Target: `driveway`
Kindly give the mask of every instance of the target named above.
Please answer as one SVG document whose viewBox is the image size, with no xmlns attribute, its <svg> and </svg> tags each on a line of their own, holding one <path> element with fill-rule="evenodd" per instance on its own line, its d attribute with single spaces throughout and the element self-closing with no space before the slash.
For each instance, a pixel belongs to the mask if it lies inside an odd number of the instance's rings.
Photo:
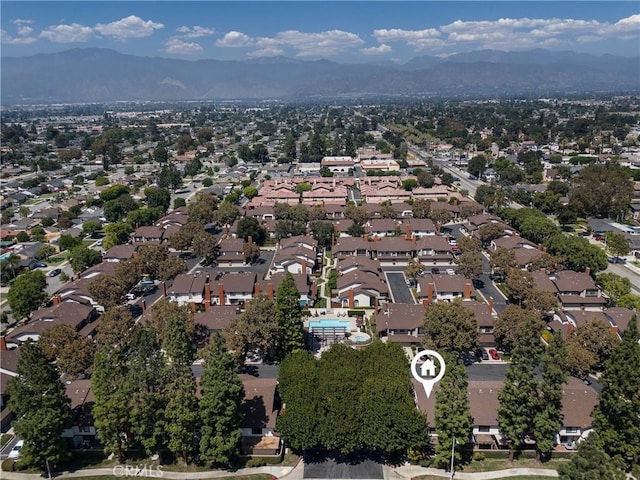
<svg viewBox="0 0 640 480">
<path fill-rule="evenodd" d="M 415 304 L 415 300 L 410 289 L 406 284 L 406 278 L 403 272 L 386 272 L 385 275 L 387 278 L 387 283 L 389 287 L 393 303 Z"/>
<path fill-rule="evenodd" d="M 383 479 L 384 477 L 382 464 L 366 459 L 325 459 L 317 461 L 305 454 L 304 463 L 304 479 Z"/>
</svg>

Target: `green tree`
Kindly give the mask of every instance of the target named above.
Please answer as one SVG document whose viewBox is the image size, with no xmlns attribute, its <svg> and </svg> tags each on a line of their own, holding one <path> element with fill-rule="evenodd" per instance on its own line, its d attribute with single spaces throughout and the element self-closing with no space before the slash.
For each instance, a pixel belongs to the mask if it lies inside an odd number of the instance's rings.
<svg viewBox="0 0 640 480">
<path fill-rule="evenodd" d="M 588 266 L 593 274 L 606 269 L 608 265 L 606 254 L 599 246 L 590 244 L 587 239 L 580 237 L 571 235 L 557 234 L 550 238 L 547 243 L 549 253 L 561 256 L 566 259 L 566 268 L 576 271 L 584 271 Z"/>
<path fill-rule="evenodd" d="M 486 168 L 487 163 L 485 157 L 482 155 L 476 155 L 470 159 L 468 163 L 467 170 L 470 174 L 478 178 L 480 178 L 484 172 Z"/>
<path fill-rule="evenodd" d="M 181 176 L 176 166 L 173 162 L 167 162 L 163 164 L 159 174 L 158 181 L 158 186 L 161 188 L 170 188 L 174 190 L 180 186 L 182 182 Z"/>
<path fill-rule="evenodd" d="M 233 319 L 227 329 L 227 336 L 239 337 L 244 344 L 244 352 L 253 351 L 263 356 L 269 356 L 273 354 L 277 343 L 279 331 L 279 326 L 275 316 L 274 302 L 265 294 L 261 294 L 255 295 L 243 314 Z"/>
<path fill-rule="evenodd" d="M 104 345 L 115 346 L 125 342 L 135 323 L 131 312 L 121 305 L 107 310 L 103 313 L 98 324 L 96 342 L 100 345 Z"/>
<path fill-rule="evenodd" d="M 291 448 L 296 452 L 302 452 L 317 447 L 320 441 L 318 436 L 321 414 L 317 392 L 318 382 L 318 361 L 308 352 L 300 350 L 295 350 L 281 361 L 278 377 L 279 390 L 282 402 L 288 406 L 278 417 L 276 427 L 277 431 Z"/>
<path fill-rule="evenodd" d="M 503 247 L 499 247 L 491 253 L 490 264 L 494 277 L 498 279 L 504 279 L 509 270 L 518 266 L 514 250 Z"/>
<path fill-rule="evenodd" d="M 315 221 L 310 223 L 310 227 L 313 238 L 318 241 L 318 245 L 325 248 L 330 247 L 332 242 L 332 238 L 334 234 L 334 228 L 332 223 L 327 221 Z"/>
<path fill-rule="evenodd" d="M 511 268 L 508 272 L 505 285 L 509 293 L 509 298 L 521 305 L 524 301 L 527 295 L 535 285 L 532 273 L 515 268 Z"/>
<path fill-rule="evenodd" d="M 55 255 L 57 252 L 56 248 L 53 245 L 45 244 L 39 247 L 36 252 L 36 257 L 40 259 L 48 260 L 51 256 Z"/>
<path fill-rule="evenodd" d="M 61 435 L 70 417 L 70 402 L 65 393 L 65 387 L 55 367 L 47 360 L 39 344 L 28 341 L 21 347 L 17 368 L 17 376 L 10 379 L 7 386 L 9 397 L 8 408 L 15 414 L 16 420 L 13 424 L 15 434 L 25 442 L 20 452 L 20 460 L 21 464 L 45 470 L 47 462 L 55 466 L 67 457 L 66 445 Z"/>
<path fill-rule="evenodd" d="M 434 465 L 438 468 L 449 467 L 454 437 L 456 439 L 455 456 L 455 461 L 459 463 L 462 459 L 461 448 L 466 442 L 472 432 L 473 426 L 467 389 L 468 385 L 466 369 L 456 355 L 450 353 L 445 355 L 445 362 L 447 366 L 444 377 L 439 384 L 439 388 L 436 393 L 435 412 L 435 425 L 437 426 L 438 442 L 434 459 Z"/>
<path fill-rule="evenodd" d="M 504 225 L 497 223 L 489 223 L 481 226 L 478 230 L 477 235 L 483 246 L 488 245 L 491 241 L 500 237 L 504 235 Z"/>
<path fill-rule="evenodd" d="M 617 465 L 599 444 L 598 435 L 597 431 L 591 433 L 587 438 L 579 443 L 577 452 L 571 458 L 569 462 L 564 462 L 558 466 L 558 471 L 561 480 L 598 480 L 602 479 L 619 480 L 623 480 L 627 478 L 625 474 Z"/>
<path fill-rule="evenodd" d="M 58 244 L 61 251 L 70 250 L 75 247 L 82 244 L 82 240 L 78 237 L 74 237 L 68 234 L 62 234 L 58 239 Z"/>
<path fill-rule="evenodd" d="M 102 230 L 102 224 L 98 221 L 94 220 L 90 220 L 86 222 L 85 222 L 82 227 L 85 234 L 90 235 L 90 236 Z"/>
<path fill-rule="evenodd" d="M 200 418 L 196 393 L 196 386 L 195 379 L 191 376 L 189 371 L 173 381 L 168 388 L 168 401 L 165 413 L 167 434 L 169 439 L 168 448 L 175 455 L 180 457 L 187 465 L 197 452 L 198 440 L 197 432 L 200 425 Z"/>
<path fill-rule="evenodd" d="M 107 275 L 101 275 L 91 281 L 87 287 L 88 291 L 94 300 L 100 305 L 106 309 L 121 305 L 128 290 L 127 285 L 124 285 L 114 277 Z"/>
<path fill-rule="evenodd" d="M 497 411 L 500 434 L 507 438 L 509 449 L 509 461 L 513 461 L 516 451 L 520 449 L 525 437 L 533 435 L 533 424 L 538 405 L 538 382 L 535 377 L 535 370 L 538 360 L 527 347 L 518 345 L 513 351 L 510 365 L 507 369 L 504 387 L 498 393 L 499 405 Z"/>
<path fill-rule="evenodd" d="M 221 226 L 232 225 L 236 219 L 240 216 L 240 212 L 237 206 L 229 202 L 224 201 L 219 204 L 217 209 L 214 215 L 216 222 Z"/>
<path fill-rule="evenodd" d="M 95 399 L 92 413 L 97 431 L 106 454 L 114 454 L 120 463 L 124 463 L 126 456 L 126 450 L 132 437 L 132 433 L 129 402 L 130 394 L 126 380 L 128 369 L 125 356 L 121 346 L 105 345 L 95 354 L 91 384 Z"/>
<path fill-rule="evenodd" d="M 544 323 L 534 311 L 524 309 L 516 305 L 508 305 L 495 321 L 494 330 L 494 336 L 497 344 L 504 349 L 511 350 L 520 345 L 528 345 L 539 341 L 540 336 L 544 327 Z"/>
<path fill-rule="evenodd" d="M 244 390 L 243 385 L 236 371 L 236 364 L 233 358 L 227 351 L 223 341 L 219 336 L 214 336 L 208 348 L 201 381 L 202 385 L 202 391 L 199 406 L 201 427 L 200 440 L 200 459 L 210 465 L 229 465 L 233 458 L 239 454 L 242 416 L 241 406 L 244 398 Z"/>
<path fill-rule="evenodd" d="M 46 290 L 47 284 L 46 278 L 42 271 L 38 270 L 32 270 L 17 277 L 11 286 L 7 294 L 7 300 L 14 318 L 19 320 L 29 315 L 40 307 L 47 298 Z"/>
<path fill-rule="evenodd" d="M 299 302 L 300 296 L 293 275 L 287 271 L 276 293 L 275 308 L 275 316 L 278 326 L 278 356 L 282 358 L 294 351 L 305 347 L 302 317 L 302 309 Z"/>
<path fill-rule="evenodd" d="M 105 237 L 103 241 L 103 246 L 106 250 L 113 246 L 127 243 L 129 241 L 131 233 L 133 233 L 133 227 L 129 223 L 123 222 L 111 223 L 105 227 Z"/>
<path fill-rule="evenodd" d="M 463 305 L 460 300 L 448 303 L 440 303 L 432 305 L 426 310 L 424 327 L 425 337 L 423 342 L 426 347 L 445 351 L 458 352 L 474 349 L 477 344 L 478 334 L 477 323 L 474 312 Z"/>
<path fill-rule="evenodd" d="M 607 272 L 597 275 L 597 282 L 608 295 L 614 303 L 617 303 L 622 297 L 631 293 L 631 281 L 626 277 L 622 277 L 616 274 Z"/>
<path fill-rule="evenodd" d="M 412 212 L 414 218 L 428 218 L 430 211 L 431 205 L 431 201 L 424 199 L 416 199 L 412 206 Z"/>
<path fill-rule="evenodd" d="M 263 246 L 266 239 L 266 231 L 256 218 L 252 217 L 244 217 L 238 221 L 237 230 L 237 236 L 246 240 L 251 236 L 253 242 Z"/>
<path fill-rule="evenodd" d="M 164 188 L 152 187 L 146 187 L 144 192 L 146 199 L 147 206 L 151 208 L 159 207 L 163 213 L 169 209 L 171 198 L 171 193 L 168 189 Z"/>
<path fill-rule="evenodd" d="M 69 258 L 71 266 L 74 272 L 77 273 L 81 272 L 101 262 L 102 261 L 102 257 L 101 253 L 82 245 L 80 245 L 71 249 L 69 253 Z"/>
<path fill-rule="evenodd" d="M 90 338 L 81 336 L 71 327 L 64 325 L 58 324 L 44 331 L 38 341 L 41 346 L 43 352 L 48 359 L 56 362 L 56 366 L 60 372 L 64 373 L 67 378 L 74 379 L 88 374 L 91 370 L 95 352 L 95 344 Z"/>
<path fill-rule="evenodd" d="M 553 336 L 542 357 L 541 369 L 542 373 L 538 410 L 535 417 L 533 427 L 533 435 L 536 441 L 536 450 L 538 458 L 545 460 L 549 458 L 553 449 L 556 435 L 562 427 L 562 408 L 563 386 L 567 382 L 566 365 L 568 352 L 561 333 L 556 332 Z"/>
<path fill-rule="evenodd" d="M 626 238 L 624 234 L 620 233 L 611 232 L 607 232 L 605 235 L 606 247 L 607 251 L 613 255 L 615 255 L 616 261 L 620 256 L 624 256 L 628 254 L 630 250 L 630 242 L 628 238 Z"/>
<path fill-rule="evenodd" d="M 455 259 L 455 261 L 458 266 L 458 273 L 469 279 L 476 280 L 483 274 L 483 264 L 481 256 L 472 252 L 464 252 Z"/>
<path fill-rule="evenodd" d="M 640 418 L 638 414 L 640 410 L 640 397 L 639 393 L 640 377 L 640 336 L 637 319 L 635 315 L 622 335 L 622 341 L 618 343 L 611 356 L 606 362 L 604 371 L 600 381 L 603 387 L 598 407 L 594 413 L 594 429 L 598 432 L 597 443 L 609 456 L 619 459 L 629 467 L 636 465 L 640 462 Z"/>
</svg>

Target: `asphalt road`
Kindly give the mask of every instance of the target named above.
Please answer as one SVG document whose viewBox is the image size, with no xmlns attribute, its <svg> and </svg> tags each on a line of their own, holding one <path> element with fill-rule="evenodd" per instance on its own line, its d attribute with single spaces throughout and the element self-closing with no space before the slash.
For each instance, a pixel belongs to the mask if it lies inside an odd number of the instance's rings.
<svg viewBox="0 0 640 480">
<path fill-rule="evenodd" d="M 249 374 L 250 375 L 261 378 L 273 378 L 278 379 L 279 365 L 275 364 L 264 364 L 257 364 L 245 365 L 245 367 L 241 373 Z M 192 371 L 195 377 L 201 377 L 203 370 L 203 365 L 198 364 L 194 364 L 192 367 Z"/>
<path fill-rule="evenodd" d="M 415 304 L 415 300 L 410 289 L 406 284 L 406 278 L 403 272 L 386 272 L 387 283 L 389 287 L 393 303 Z"/>
<path fill-rule="evenodd" d="M 628 267 L 621 264 L 615 264 L 609 263 L 606 272 L 610 272 L 629 279 L 631 283 L 631 288 L 635 294 L 640 294 L 640 276 Z"/>
<path fill-rule="evenodd" d="M 345 459 L 330 459 L 318 460 L 309 455 L 305 455 L 304 462 L 304 479 L 383 479 L 383 465 L 368 459 L 347 458 Z"/>
<path fill-rule="evenodd" d="M 507 302 L 500 290 L 495 285 L 490 276 L 491 271 L 488 258 L 485 254 L 481 254 L 481 258 L 483 263 L 483 273 L 480 277 L 478 282 L 474 286 L 484 297 L 488 301 L 489 297 L 493 297 L 494 301 L 494 309 L 499 315 L 507 306 Z M 464 235 L 460 230 L 460 225 L 452 225 L 447 227 L 449 228 L 453 237 L 457 239 L 464 237 Z"/>
</svg>

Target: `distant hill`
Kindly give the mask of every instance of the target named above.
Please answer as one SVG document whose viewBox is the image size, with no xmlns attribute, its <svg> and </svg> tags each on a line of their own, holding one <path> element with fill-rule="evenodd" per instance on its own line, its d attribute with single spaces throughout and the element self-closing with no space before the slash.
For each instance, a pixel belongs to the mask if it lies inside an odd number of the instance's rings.
<svg viewBox="0 0 640 480">
<path fill-rule="evenodd" d="M 417 57 L 402 65 L 386 63 L 374 64 L 341 64 L 325 60 L 305 61 L 283 57 L 265 58 L 240 61 L 202 60 L 194 61 L 127 55 L 108 49 L 74 49 L 52 54 L 42 54 L 26 57 L 2 57 L 1 62 L 1 104 L 139 101 L 212 100 L 221 99 L 302 98 L 366 96 L 500 96 L 524 94 L 550 95 L 572 92 L 620 91 L 640 91 L 640 57 L 631 58 L 538 50 L 520 52 L 507 52 L 488 50 L 459 54 L 443 58 L 428 56 Z"/>
</svg>

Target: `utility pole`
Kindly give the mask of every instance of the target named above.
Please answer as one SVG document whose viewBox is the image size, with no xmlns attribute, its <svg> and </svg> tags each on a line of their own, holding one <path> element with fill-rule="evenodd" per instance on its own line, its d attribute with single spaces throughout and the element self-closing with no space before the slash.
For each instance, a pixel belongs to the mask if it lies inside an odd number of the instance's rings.
<svg viewBox="0 0 640 480">
<path fill-rule="evenodd" d="M 451 455 L 450 470 L 451 473 L 450 478 L 452 480 L 454 479 L 454 465 L 455 453 L 456 439 L 454 434 L 453 438 Z"/>
</svg>

